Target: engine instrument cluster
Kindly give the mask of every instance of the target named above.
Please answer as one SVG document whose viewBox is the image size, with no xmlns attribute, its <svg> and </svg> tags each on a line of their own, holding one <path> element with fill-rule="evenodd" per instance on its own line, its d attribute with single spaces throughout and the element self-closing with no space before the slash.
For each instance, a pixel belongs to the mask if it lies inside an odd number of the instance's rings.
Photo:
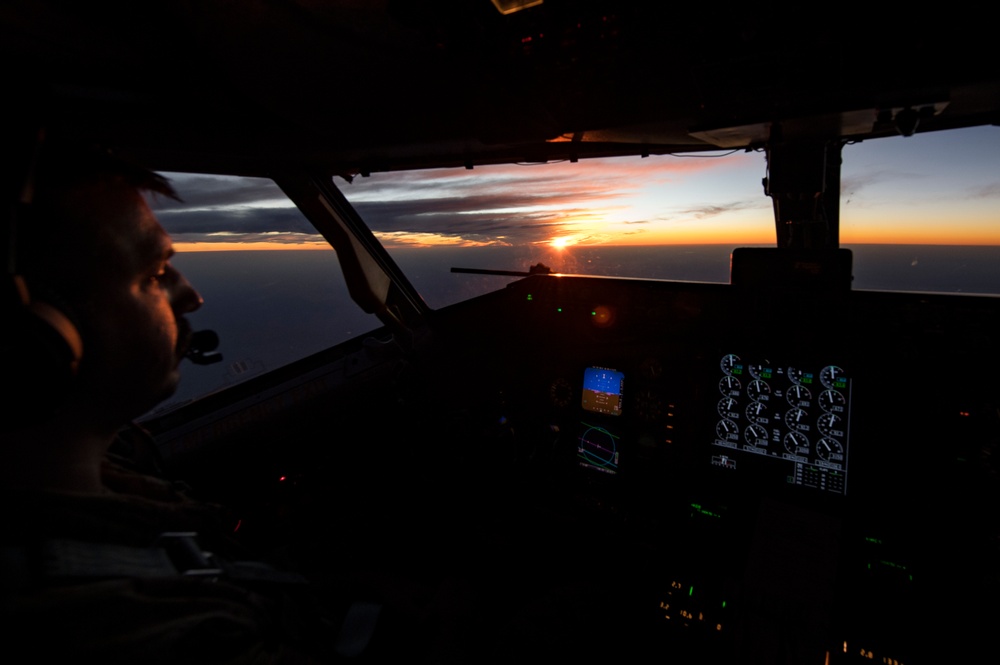
<svg viewBox="0 0 1000 665">
<path fill-rule="evenodd" d="M 731 353 L 721 356 L 719 363 L 717 417 L 714 434 L 712 464 L 736 471 L 742 458 L 749 456 L 770 460 L 775 464 L 788 466 L 787 479 L 789 483 L 843 495 L 847 490 L 851 381 L 844 369 L 836 365 L 810 366 L 773 363 L 765 359 L 741 356 Z"/>
</svg>

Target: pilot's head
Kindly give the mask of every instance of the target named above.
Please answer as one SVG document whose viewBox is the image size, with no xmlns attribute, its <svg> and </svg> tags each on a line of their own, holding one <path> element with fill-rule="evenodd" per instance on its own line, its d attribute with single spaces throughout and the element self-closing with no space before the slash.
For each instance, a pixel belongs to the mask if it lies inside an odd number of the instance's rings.
<svg viewBox="0 0 1000 665">
<path fill-rule="evenodd" d="M 16 219 L 16 263 L 30 294 L 29 300 L 63 311 L 78 331 L 83 350 L 66 394 L 53 399 L 65 399 L 75 418 L 85 413 L 95 428 L 112 430 L 141 414 L 174 392 L 179 379 L 178 365 L 188 345 L 191 331 L 183 315 L 196 310 L 203 301 L 193 287 L 171 264 L 172 242 L 152 213 L 144 197 L 149 193 L 177 198 L 167 181 L 158 175 L 115 158 L 105 151 L 45 142 L 37 152 L 36 164 L 29 177 L 30 201 Z M 29 347 L 24 352 L 42 355 L 48 352 Z"/>
</svg>

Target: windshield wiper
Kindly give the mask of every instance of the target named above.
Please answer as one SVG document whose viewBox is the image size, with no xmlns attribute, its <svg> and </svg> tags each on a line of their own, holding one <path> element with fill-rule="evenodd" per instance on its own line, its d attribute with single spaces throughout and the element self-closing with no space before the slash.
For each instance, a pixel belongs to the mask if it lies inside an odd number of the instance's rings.
<svg viewBox="0 0 1000 665">
<path fill-rule="evenodd" d="M 552 270 L 548 267 L 541 263 L 531 266 L 527 272 L 521 271 L 498 270 L 469 268 L 463 268 L 451 267 L 451 273 L 479 274 L 507 276 L 530 276 L 540 274 L 552 274 Z"/>
</svg>

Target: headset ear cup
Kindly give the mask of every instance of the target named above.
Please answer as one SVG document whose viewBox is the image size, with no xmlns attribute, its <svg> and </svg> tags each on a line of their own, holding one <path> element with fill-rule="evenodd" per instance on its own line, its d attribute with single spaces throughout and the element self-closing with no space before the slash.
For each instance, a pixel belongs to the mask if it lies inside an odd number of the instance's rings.
<svg viewBox="0 0 1000 665">
<path fill-rule="evenodd" d="M 56 333 L 53 343 L 57 348 L 52 350 L 59 367 L 68 364 L 71 377 L 76 374 L 83 351 L 83 343 L 79 332 L 71 319 L 61 310 L 45 302 L 35 301 L 29 305 L 29 311 L 49 328 Z"/>
<path fill-rule="evenodd" d="M 0 424 L 5 430 L 15 429 L 50 416 L 63 404 L 71 386 L 83 353 L 82 338 L 70 315 L 58 307 L 40 300 L 32 300 L 21 276 L 14 276 L 14 287 L 23 304 L 16 308 L 12 317 L 0 332 L 0 350 L 6 360 L 5 383 L 8 389 L 2 403 L 3 417 Z"/>
</svg>

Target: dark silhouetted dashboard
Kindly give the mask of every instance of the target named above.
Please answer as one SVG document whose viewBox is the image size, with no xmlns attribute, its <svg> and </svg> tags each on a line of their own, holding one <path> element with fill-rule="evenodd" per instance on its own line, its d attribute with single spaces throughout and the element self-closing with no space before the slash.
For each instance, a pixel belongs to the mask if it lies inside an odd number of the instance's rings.
<svg viewBox="0 0 1000 665">
<path fill-rule="evenodd" d="M 961 639 L 962 652 L 987 635 L 997 611 L 978 608 L 997 591 L 1000 388 L 993 367 L 1000 298 L 774 288 L 536 275 L 491 294 L 434 312 L 427 335 L 405 353 L 390 342 L 361 341 L 311 373 L 291 393 L 311 396 L 273 425 L 261 415 L 275 410 L 257 395 L 235 416 L 255 422 L 236 456 L 229 454 L 209 482 L 246 480 L 245 496 L 227 496 L 272 517 L 257 520 L 259 537 L 315 551 L 317 534 L 339 533 L 338 565 L 400 570 L 426 578 L 460 578 L 479 591 L 471 617 L 481 626 L 501 626 L 504 637 L 481 637 L 503 656 L 601 657 L 680 656 L 758 662 L 929 662 L 923 649 Z M 271 485 L 254 479 L 280 474 L 297 487 Z"/>
<path fill-rule="evenodd" d="M 493 413 L 483 415 L 508 434 L 488 444 L 482 465 L 532 499 L 530 515 L 547 514 L 537 546 L 563 563 L 562 575 L 598 588 L 628 589 L 629 627 L 647 626 L 638 644 L 684 644 L 696 654 L 795 653 L 789 663 L 821 645 L 836 661 L 921 662 L 915 627 L 969 637 L 989 623 L 981 612 L 941 612 L 927 608 L 968 607 L 997 587 L 992 563 L 998 558 L 996 454 L 1000 439 L 1000 391 L 990 369 L 1000 317 L 1000 298 L 768 288 L 564 277 L 534 277 L 512 285 L 506 291 L 445 312 L 447 332 L 452 317 L 477 322 L 443 347 L 462 349 L 450 374 L 497 387 Z M 450 391 L 459 401 L 478 392 L 469 386 Z"/>
</svg>

